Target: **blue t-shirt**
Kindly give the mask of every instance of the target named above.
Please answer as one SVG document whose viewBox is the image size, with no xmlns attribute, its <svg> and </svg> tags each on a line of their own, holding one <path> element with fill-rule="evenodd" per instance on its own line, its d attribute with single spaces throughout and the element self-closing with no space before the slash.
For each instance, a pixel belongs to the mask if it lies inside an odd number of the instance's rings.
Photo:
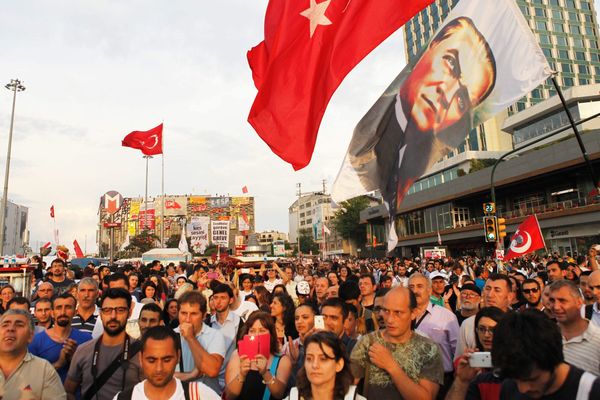
<svg viewBox="0 0 600 400">
<path fill-rule="evenodd" d="M 482 291 L 484 290 L 485 282 L 486 281 L 480 278 L 476 278 L 475 281 L 475 285 Z"/>
<path fill-rule="evenodd" d="M 29 346 L 29 352 L 36 356 L 37 356 L 46 360 L 52 364 L 58 360 L 63 346 L 63 343 L 56 342 L 49 337 L 46 331 L 42 331 L 42 332 L 35 334 L 33 339 Z M 92 339 L 91 333 L 83 332 L 76 329 L 72 329 L 69 338 L 75 341 L 80 345 Z M 66 363 L 64 366 L 57 370 L 62 382 L 65 381 L 69 367 L 69 363 Z"/>
</svg>

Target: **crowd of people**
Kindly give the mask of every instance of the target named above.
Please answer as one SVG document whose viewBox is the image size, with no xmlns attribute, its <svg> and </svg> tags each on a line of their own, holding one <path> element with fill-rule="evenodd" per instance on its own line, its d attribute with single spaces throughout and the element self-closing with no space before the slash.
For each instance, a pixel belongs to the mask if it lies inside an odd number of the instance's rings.
<svg viewBox="0 0 600 400">
<path fill-rule="evenodd" d="M 0 288 L 0 399 L 80 399 L 89 400 L 134 399 L 327 399 L 600 399 L 600 317 L 600 276 L 597 247 L 592 246 L 585 255 L 533 255 L 504 264 L 472 257 L 430 259 L 410 258 L 321 260 L 315 259 L 278 260 L 250 267 L 201 260 L 196 263 L 163 266 L 158 260 L 147 265 L 93 266 L 80 270 L 57 258 L 46 269 L 39 259 L 32 292 L 18 295 L 10 285 Z"/>
</svg>

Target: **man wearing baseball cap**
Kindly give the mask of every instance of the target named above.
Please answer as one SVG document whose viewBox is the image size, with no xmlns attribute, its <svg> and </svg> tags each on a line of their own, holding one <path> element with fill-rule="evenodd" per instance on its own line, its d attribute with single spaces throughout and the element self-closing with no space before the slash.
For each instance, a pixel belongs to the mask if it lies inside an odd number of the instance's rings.
<svg viewBox="0 0 600 400">
<path fill-rule="evenodd" d="M 480 306 L 481 298 L 481 291 L 478 286 L 473 283 L 466 283 L 461 287 L 460 292 L 460 306 L 455 312 L 459 325 L 466 319 L 474 315 L 478 312 Z"/>
<path fill-rule="evenodd" d="M 431 303 L 445 308 L 445 303 L 444 294 L 447 283 L 448 285 L 448 280 L 447 276 L 444 272 L 440 271 L 433 271 L 430 275 L 432 293 L 430 299 Z"/>
</svg>

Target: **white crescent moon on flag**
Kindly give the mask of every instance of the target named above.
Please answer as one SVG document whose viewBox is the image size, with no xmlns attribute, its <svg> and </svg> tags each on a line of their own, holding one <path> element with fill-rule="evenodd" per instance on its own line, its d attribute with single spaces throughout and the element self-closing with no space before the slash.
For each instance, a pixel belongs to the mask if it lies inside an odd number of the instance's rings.
<svg viewBox="0 0 600 400">
<path fill-rule="evenodd" d="M 149 140 L 154 140 L 154 143 L 152 145 L 148 145 L 145 143 L 143 144 L 145 148 L 152 149 L 158 144 L 158 135 L 155 134 L 155 135 L 150 136 Z"/>
<path fill-rule="evenodd" d="M 531 237 L 527 231 L 523 232 L 527 237 L 526 243 L 521 246 L 518 246 L 516 240 L 513 240 L 511 243 L 510 249 L 515 252 L 521 254 L 526 253 L 529 249 L 531 245 Z"/>
</svg>

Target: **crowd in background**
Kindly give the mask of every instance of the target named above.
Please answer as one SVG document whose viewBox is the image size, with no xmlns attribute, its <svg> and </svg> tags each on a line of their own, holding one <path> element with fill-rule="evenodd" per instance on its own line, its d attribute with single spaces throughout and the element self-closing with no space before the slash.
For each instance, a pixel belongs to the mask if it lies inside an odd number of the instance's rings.
<svg viewBox="0 0 600 400">
<path fill-rule="evenodd" d="M 37 258 L 32 292 L 19 296 L 10 285 L 0 288 L 0 399 L 220 399 L 434 399 L 551 399 L 600 398 L 600 303 L 600 277 L 596 245 L 585 254 L 532 255 L 506 263 L 472 257 L 430 259 L 408 258 L 319 260 L 315 258 L 277 260 L 252 266 L 201 259 L 198 263 L 94 266 L 79 269 L 58 258 L 46 266 Z"/>
</svg>

